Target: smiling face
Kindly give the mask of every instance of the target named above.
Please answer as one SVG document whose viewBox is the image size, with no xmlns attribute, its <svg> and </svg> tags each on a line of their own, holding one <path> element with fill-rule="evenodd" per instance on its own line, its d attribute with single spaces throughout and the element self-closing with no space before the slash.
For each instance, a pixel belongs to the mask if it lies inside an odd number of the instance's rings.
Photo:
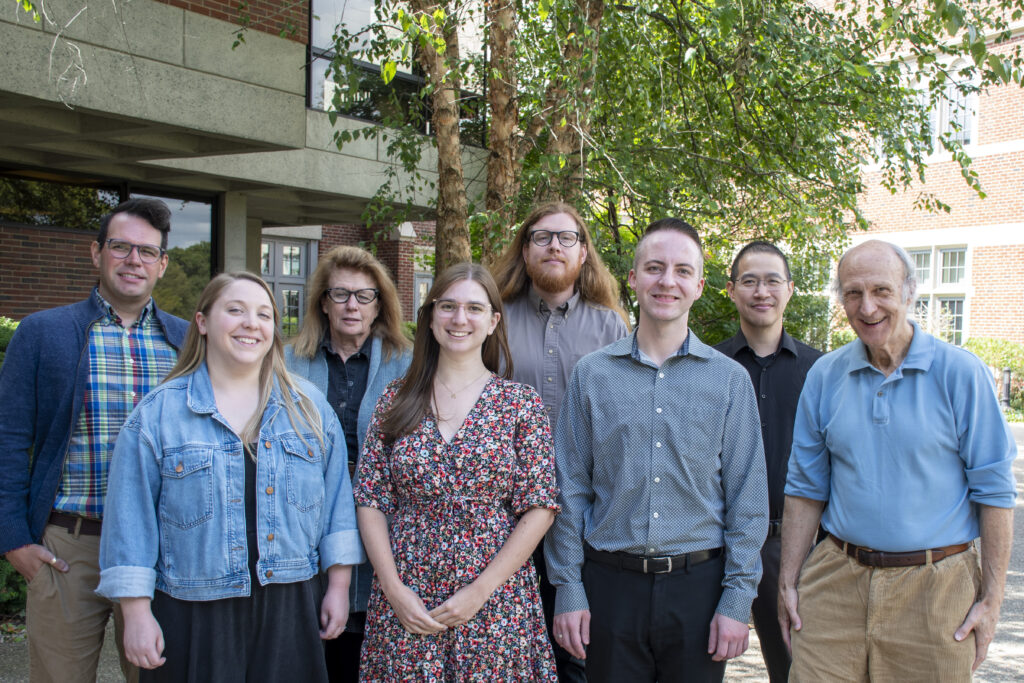
<svg viewBox="0 0 1024 683">
<path fill-rule="evenodd" d="M 557 213 L 543 217 L 527 229 L 527 237 L 522 254 L 527 273 L 534 287 L 543 292 L 555 294 L 570 290 L 574 287 L 581 268 L 587 257 L 587 251 L 583 243 L 581 230 L 572 217 L 564 213 Z M 530 238 L 531 234 L 540 230 L 553 232 L 572 231 L 581 233 L 580 238 L 572 247 L 565 247 L 560 244 L 558 239 L 553 237 L 549 245 L 537 246 Z"/>
<path fill-rule="evenodd" d="M 481 354 L 480 350 L 487 337 L 497 326 L 500 316 L 491 306 L 485 289 L 474 280 L 464 279 L 456 282 L 446 289 L 433 305 L 430 327 L 439 346 L 442 355 L 461 355 L 471 353 Z M 450 313 L 443 313 L 441 302 L 455 302 L 455 309 Z M 484 307 L 479 315 L 473 315 L 473 308 Z"/>
<path fill-rule="evenodd" d="M 665 229 L 644 237 L 638 248 L 635 268 L 629 273 L 629 284 L 636 294 L 640 312 L 640 323 L 670 324 L 681 323 L 684 328 L 687 324 L 689 311 L 695 301 L 701 297 L 705 280 L 701 277 L 702 259 L 698 246 L 690 237 L 676 230 Z"/>
<path fill-rule="evenodd" d="M 273 343 L 275 327 L 273 305 L 265 289 L 255 282 L 239 278 L 227 286 L 209 308 L 208 313 L 196 312 L 196 321 L 199 333 L 207 338 L 206 351 L 208 365 L 223 368 L 259 368 Z"/>
<path fill-rule="evenodd" d="M 728 295 L 736 306 L 743 327 L 756 328 L 777 328 L 781 331 L 785 309 L 794 291 L 794 283 L 787 278 L 785 263 L 781 257 L 774 253 L 750 251 L 740 259 L 736 269 L 737 275 L 735 282 L 731 281 L 726 284 Z M 742 286 L 745 281 L 758 281 L 753 288 Z M 767 283 L 774 281 L 781 283 L 779 287 L 772 287 Z"/>
<path fill-rule="evenodd" d="M 337 353 L 342 347 L 359 349 L 372 331 L 372 326 L 379 312 L 379 298 L 367 304 L 360 304 L 353 294 L 346 303 L 335 303 L 325 293 L 321 302 L 321 306 L 329 321 L 332 344 Z M 331 274 L 328 284 L 328 288 L 343 288 L 353 292 L 362 289 L 374 289 L 379 287 L 372 277 L 359 270 L 347 268 L 338 268 Z"/>
<path fill-rule="evenodd" d="M 876 351 L 897 355 L 908 347 L 914 331 L 907 319 L 912 299 L 904 289 L 905 272 L 903 264 L 892 249 L 883 244 L 869 242 L 850 250 L 842 261 L 839 271 L 841 301 L 850 324 L 857 335 L 872 353 Z"/>
<path fill-rule="evenodd" d="M 169 262 L 166 252 L 153 264 L 142 263 L 137 249 L 133 249 L 125 259 L 115 258 L 107 245 L 93 242 L 91 246 L 92 260 L 99 273 L 99 292 L 119 313 L 144 306 L 148 301 L 157 282 L 163 275 Z M 144 219 L 127 213 L 120 213 L 111 217 L 106 238 L 121 240 L 137 245 L 151 245 L 160 248 L 162 233 Z"/>
</svg>

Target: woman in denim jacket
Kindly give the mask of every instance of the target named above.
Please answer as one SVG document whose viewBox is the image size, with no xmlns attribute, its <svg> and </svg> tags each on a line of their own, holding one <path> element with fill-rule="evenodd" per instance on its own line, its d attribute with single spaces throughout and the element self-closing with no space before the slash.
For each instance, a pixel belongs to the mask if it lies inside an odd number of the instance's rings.
<svg viewBox="0 0 1024 683">
<path fill-rule="evenodd" d="M 307 310 L 299 333 L 285 351 L 285 360 L 289 371 L 310 381 L 326 396 L 343 427 L 348 454 L 349 472 L 353 474 L 372 413 L 381 394 L 390 382 L 404 375 L 411 361 L 410 343 L 402 329 L 402 311 L 397 291 L 385 266 L 371 254 L 355 246 L 339 246 L 322 255 L 306 287 Z M 325 643 L 328 674 L 332 683 L 356 683 L 359 679 L 359 661 L 373 570 L 367 562 L 353 567 L 349 599 L 350 615 L 344 632 L 335 640 Z"/>
<path fill-rule="evenodd" d="M 142 668 L 141 680 L 327 680 L 320 639 L 336 638 L 347 621 L 350 566 L 365 559 L 356 528 L 344 438 L 334 412 L 307 381 L 291 378 L 285 369 L 276 307 L 267 285 L 254 274 L 220 274 L 204 289 L 177 364 L 164 383 L 142 400 L 121 430 L 112 459 L 100 556 L 101 578 L 98 593 L 121 602 L 125 623 L 125 651 L 130 661 Z M 325 567 L 329 581 L 322 599 L 316 572 Z"/>
</svg>

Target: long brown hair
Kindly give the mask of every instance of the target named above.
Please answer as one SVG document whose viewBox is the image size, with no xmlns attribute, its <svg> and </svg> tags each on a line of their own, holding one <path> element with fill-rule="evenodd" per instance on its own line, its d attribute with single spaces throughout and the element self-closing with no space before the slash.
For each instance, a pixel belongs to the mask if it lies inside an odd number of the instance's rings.
<svg viewBox="0 0 1024 683">
<path fill-rule="evenodd" d="M 378 314 L 371 326 L 371 335 L 381 338 L 383 359 L 387 360 L 403 352 L 411 345 L 403 330 L 401 306 L 396 288 L 386 267 L 375 257 L 363 249 L 352 246 L 338 246 L 327 252 L 320 260 L 307 285 L 307 310 L 300 330 L 292 342 L 295 355 L 306 358 L 313 358 L 317 352 L 330 324 L 322 306 L 331 275 L 338 269 L 351 269 L 361 272 L 373 280 L 378 291 Z"/>
<path fill-rule="evenodd" d="M 630 328 L 629 318 L 619 303 L 619 285 L 600 257 L 594 244 L 588 227 L 574 207 L 563 202 L 555 201 L 537 206 L 524 221 L 512 241 L 495 263 L 492 270 L 503 301 L 511 301 L 526 293 L 530 282 L 522 254 L 527 242 L 530 230 L 538 221 L 549 215 L 566 214 L 576 223 L 582 245 L 586 248 L 587 256 L 581 267 L 576 285 L 584 302 L 605 307 L 617 313 Z"/>
<path fill-rule="evenodd" d="M 236 281 L 244 280 L 256 283 L 266 292 L 273 308 L 274 322 L 274 334 L 270 349 L 263 359 L 259 377 L 260 395 L 257 410 L 239 435 L 245 445 L 258 440 L 262 418 L 273 389 L 274 379 L 278 382 L 289 419 L 298 436 L 304 441 L 302 424 L 312 430 L 323 446 L 323 428 L 320 414 L 312 400 L 301 391 L 287 371 L 284 358 L 282 337 L 280 331 L 280 315 L 271 289 L 260 277 L 252 273 L 240 271 L 217 275 L 205 287 L 200 296 L 176 364 L 165 378 L 165 382 L 177 377 L 193 374 L 207 359 L 207 337 L 199 332 L 195 314 L 209 315 L 212 307 L 227 287 Z M 290 391 L 299 396 L 298 409 L 292 400 Z"/>
<path fill-rule="evenodd" d="M 485 291 L 493 311 L 500 315 L 498 324 L 482 345 L 481 356 L 485 367 L 509 380 L 513 373 L 513 363 L 507 340 L 507 330 L 503 304 L 494 281 L 487 269 L 478 264 L 465 262 L 451 266 L 437 277 L 427 297 L 427 302 L 419 309 L 412 359 L 403 383 L 396 393 L 391 405 L 382 418 L 381 425 L 385 442 L 389 444 L 413 431 L 430 409 L 434 378 L 438 367 L 440 347 L 431 328 L 435 300 L 441 297 L 453 285 L 462 280 L 471 280 L 480 284 Z"/>
</svg>

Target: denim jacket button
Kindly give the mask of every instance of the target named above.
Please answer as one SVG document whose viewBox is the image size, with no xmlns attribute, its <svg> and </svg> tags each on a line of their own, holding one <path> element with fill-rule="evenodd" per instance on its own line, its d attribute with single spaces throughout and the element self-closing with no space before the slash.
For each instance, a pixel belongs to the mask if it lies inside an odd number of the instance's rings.
<svg viewBox="0 0 1024 683">
<path fill-rule="evenodd" d="M 176 465 L 175 470 L 176 473 L 181 473 L 183 470 L 183 464 L 180 462 Z"/>
<path fill-rule="evenodd" d="M 268 486 L 266 489 L 266 493 L 269 494 L 273 494 L 274 490 L 273 486 Z"/>
<path fill-rule="evenodd" d="M 271 446 L 271 442 L 268 440 L 267 439 L 264 443 L 264 445 L 266 448 L 270 448 Z"/>
<path fill-rule="evenodd" d="M 274 535 L 275 534 L 271 533 L 267 535 L 267 540 L 269 541 L 273 541 L 274 539 Z"/>
<path fill-rule="evenodd" d="M 268 570 L 266 573 L 267 578 L 271 578 L 272 577 L 274 573 L 273 570 Z"/>
</svg>

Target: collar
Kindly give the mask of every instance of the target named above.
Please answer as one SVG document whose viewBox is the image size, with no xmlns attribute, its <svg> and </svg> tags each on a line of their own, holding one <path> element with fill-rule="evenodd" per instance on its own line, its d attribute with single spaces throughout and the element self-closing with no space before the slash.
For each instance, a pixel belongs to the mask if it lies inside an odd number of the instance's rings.
<svg viewBox="0 0 1024 683">
<path fill-rule="evenodd" d="M 624 357 L 629 356 L 639 361 L 640 357 L 637 339 L 638 328 L 634 328 L 631 333 L 606 347 L 605 352 L 612 356 Z M 679 349 L 674 355 L 678 357 L 689 355 L 700 358 L 710 358 L 714 353 L 712 349 L 701 341 L 689 327 L 688 333 Z"/>
<path fill-rule="evenodd" d="M 738 352 L 744 349 L 749 349 L 752 355 L 757 355 L 747 341 L 741 329 L 735 335 L 724 342 L 722 352 L 731 357 L 735 357 Z M 779 346 L 773 354 L 778 353 L 778 351 L 785 350 L 789 352 L 794 356 L 799 357 L 798 349 L 795 340 L 783 329 Z"/>
<path fill-rule="evenodd" d="M 540 296 L 535 287 L 531 284 L 528 289 L 527 297 L 532 310 L 546 314 L 553 311 Z M 563 304 L 556 309 L 566 317 L 572 312 L 579 303 L 581 297 L 578 289 L 575 289 L 573 295 Z"/>
<path fill-rule="evenodd" d="M 123 327 L 122 321 L 119 315 L 109 302 L 106 301 L 98 291 L 98 287 L 94 287 L 92 294 L 94 303 L 100 310 L 102 316 L 101 321 L 106 324 L 115 323 Z M 151 296 L 132 327 L 138 327 L 148 322 L 150 316 L 154 315 L 155 311 L 155 303 Z"/>
<path fill-rule="evenodd" d="M 358 351 L 349 358 L 364 354 L 368 359 L 371 355 L 373 342 L 375 336 L 371 331 Z M 333 349 L 329 329 L 327 329 L 320 345 L 326 355 L 333 355 L 341 358 Z"/>
<path fill-rule="evenodd" d="M 934 358 L 937 340 L 931 335 L 921 330 L 918 324 L 913 319 L 908 319 L 913 329 L 913 336 L 905 358 L 893 374 L 898 376 L 905 370 L 916 370 L 924 372 L 929 370 Z M 877 370 L 871 363 L 868 357 L 867 348 L 858 337 L 852 342 L 851 357 L 848 369 L 849 373 L 868 368 Z"/>
<path fill-rule="evenodd" d="M 187 376 L 187 383 L 186 394 L 188 407 L 194 414 L 212 414 L 217 411 L 216 402 L 206 362 L 205 361 L 193 372 Z M 272 390 L 268 401 L 266 410 L 283 405 L 281 391 L 276 377 L 274 377 Z M 299 396 L 292 391 L 292 402 L 298 402 Z"/>
</svg>

